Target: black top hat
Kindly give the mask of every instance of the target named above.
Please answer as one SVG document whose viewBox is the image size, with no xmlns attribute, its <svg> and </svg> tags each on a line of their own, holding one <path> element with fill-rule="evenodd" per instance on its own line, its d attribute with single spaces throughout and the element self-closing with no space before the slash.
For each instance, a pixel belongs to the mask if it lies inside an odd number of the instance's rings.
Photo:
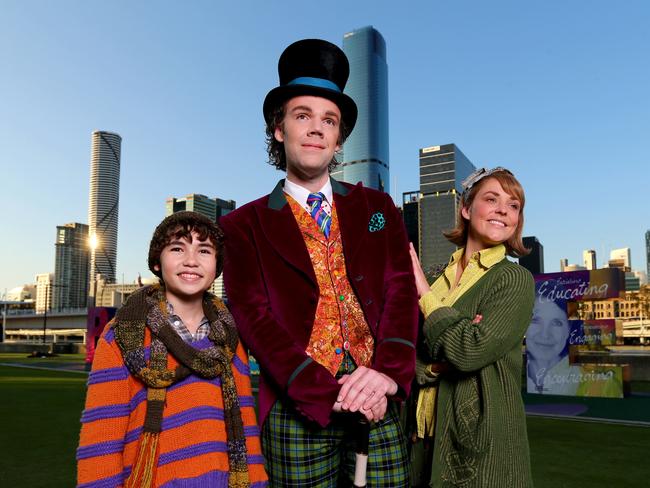
<svg viewBox="0 0 650 488">
<path fill-rule="evenodd" d="M 357 107 L 352 98 L 343 93 L 349 74 L 349 63 L 343 51 L 337 46 L 329 42 L 318 39 L 303 39 L 292 44 L 285 49 L 278 62 L 278 69 L 280 85 L 269 92 L 264 100 L 263 111 L 265 119 L 268 125 L 274 109 L 291 98 L 303 95 L 312 95 L 326 98 L 334 102 L 341 111 L 346 137 L 350 134 L 356 122 L 357 114 Z"/>
</svg>

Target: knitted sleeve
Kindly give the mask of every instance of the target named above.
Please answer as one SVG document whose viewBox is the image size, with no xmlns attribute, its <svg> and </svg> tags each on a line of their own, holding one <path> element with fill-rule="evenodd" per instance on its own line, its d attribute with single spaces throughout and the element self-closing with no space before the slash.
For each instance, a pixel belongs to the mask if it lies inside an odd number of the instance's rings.
<svg viewBox="0 0 650 488">
<path fill-rule="evenodd" d="M 92 370 L 89 376 L 85 408 L 81 418 L 81 429 L 79 446 L 77 450 L 77 488 L 88 488 L 95 487 L 110 488 L 122 486 L 125 476 L 123 462 L 123 453 L 130 410 L 130 401 L 128 380 L 129 374 L 115 343 L 111 338 L 113 332 L 109 330 L 99 341 L 93 362 Z"/>
<path fill-rule="evenodd" d="M 256 482 L 262 485 L 267 482 L 267 475 L 264 466 L 264 460 L 261 449 L 260 434 L 256 415 L 254 398 L 252 392 L 248 356 L 240 340 L 238 345 L 232 368 L 240 403 L 240 409 L 245 433 L 249 475 L 251 483 L 255 486 Z"/>
<path fill-rule="evenodd" d="M 534 282 L 529 272 L 520 266 L 510 265 L 503 267 L 500 277 L 488 285 L 479 281 L 475 286 L 492 286 L 482 291 L 485 295 L 480 301 L 476 313 L 482 316 L 477 324 L 474 316 L 470 316 L 452 307 L 440 307 L 428 316 L 423 327 L 425 345 L 434 359 L 449 361 L 454 367 L 461 371 L 475 371 L 492 363 L 509 352 L 520 343 L 530 322 L 534 301 Z"/>
</svg>

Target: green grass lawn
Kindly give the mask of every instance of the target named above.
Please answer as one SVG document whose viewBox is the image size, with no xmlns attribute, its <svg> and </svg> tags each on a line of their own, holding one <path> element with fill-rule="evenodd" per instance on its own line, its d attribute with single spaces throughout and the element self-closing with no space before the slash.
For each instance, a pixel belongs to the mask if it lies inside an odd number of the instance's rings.
<svg viewBox="0 0 650 488">
<path fill-rule="evenodd" d="M 650 445 L 650 427 L 638 427 L 567 420 L 546 419 L 535 417 L 527 417 L 534 483 L 536 488 L 627 488 L 648 486 L 647 450 Z"/>
<path fill-rule="evenodd" d="M 79 422 L 84 400 L 86 376 L 82 374 L 0 366 L 0 487 L 69 487 L 75 484 L 75 452 L 78 440 Z M 646 486 L 648 475 L 646 455 L 650 440 L 650 428 L 586 422 L 528 417 L 528 427 L 535 484 L 537 488 L 627 487 Z M 3 353 L 0 357 L 0 362 L 12 362 Z M 80 358 L 67 358 L 77 362 Z"/>
<path fill-rule="evenodd" d="M 0 487 L 70 487 L 75 485 L 75 452 L 78 442 L 80 417 L 85 396 L 86 374 L 39 370 L 0 366 L 0 457 Z"/>
</svg>

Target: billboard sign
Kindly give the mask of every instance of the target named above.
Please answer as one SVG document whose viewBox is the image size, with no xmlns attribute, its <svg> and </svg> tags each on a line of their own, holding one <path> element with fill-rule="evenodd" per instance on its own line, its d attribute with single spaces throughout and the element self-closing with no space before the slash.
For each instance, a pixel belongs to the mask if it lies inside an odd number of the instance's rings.
<svg viewBox="0 0 650 488">
<path fill-rule="evenodd" d="M 581 301 L 596 300 L 618 297 L 624 289 L 623 275 L 619 269 L 609 269 L 542 274 L 535 276 L 536 297 L 532 320 L 526 334 L 526 373 L 528 393 L 581 396 L 623 397 L 624 367 L 613 365 L 571 364 L 570 348 L 580 346 L 604 346 L 616 343 L 615 319 L 584 320 L 580 318 Z"/>
</svg>

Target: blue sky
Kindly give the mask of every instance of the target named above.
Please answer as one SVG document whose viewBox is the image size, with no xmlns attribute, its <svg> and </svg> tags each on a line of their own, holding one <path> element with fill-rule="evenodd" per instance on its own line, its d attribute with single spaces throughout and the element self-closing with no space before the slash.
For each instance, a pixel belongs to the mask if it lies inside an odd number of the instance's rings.
<svg viewBox="0 0 650 488">
<path fill-rule="evenodd" d="M 3 237 L 0 246 L 0 291 L 33 281 L 36 273 L 54 271 L 55 225 L 87 221 L 91 131 L 98 129 L 113 131 L 123 136 L 118 259 L 118 280 L 133 281 L 139 272 L 148 277 L 146 255 L 151 232 L 164 215 L 165 198 L 193 193 L 235 200 L 240 205 L 269 192 L 282 174 L 266 164 L 261 104 L 266 93 L 277 84 L 277 59 L 286 45 L 303 37 L 320 37 L 341 45 L 344 32 L 371 24 L 385 37 L 388 49 L 391 189 L 399 201 L 402 191 L 418 190 L 418 147 L 455 142 L 476 166 L 506 165 L 519 177 L 527 193 L 525 235 L 536 235 L 543 244 L 547 271 L 558 271 L 560 257 L 580 263 L 582 249 L 595 248 L 601 265 L 613 248 L 631 246 L 633 268 L 645 270 L 644 233 L 650 226 L 648 204 L 650 113 L 650 34 L 650 3 L 641 0 L 620 2 L 588 1 L 337 1 L 321 2 L 223 1 L 43 1 L 3 0 L 0 18 L 0 153 Z"/>
</svg>

